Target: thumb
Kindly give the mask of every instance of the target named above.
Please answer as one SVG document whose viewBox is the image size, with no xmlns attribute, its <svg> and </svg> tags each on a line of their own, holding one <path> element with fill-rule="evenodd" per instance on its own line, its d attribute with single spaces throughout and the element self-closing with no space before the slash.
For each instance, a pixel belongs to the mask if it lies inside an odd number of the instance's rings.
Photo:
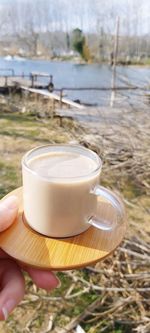
<svg viewBox="0 0 150 333">
<path fill-rule="evenodd" d="M 0 232 L 4 231 L 6 229 L 12 224 L 15 219 L 17 215 L 18 209 L 18 201 L 16 196 L 11 196 L 1 201 L 0 202 Z"/>
</svg>

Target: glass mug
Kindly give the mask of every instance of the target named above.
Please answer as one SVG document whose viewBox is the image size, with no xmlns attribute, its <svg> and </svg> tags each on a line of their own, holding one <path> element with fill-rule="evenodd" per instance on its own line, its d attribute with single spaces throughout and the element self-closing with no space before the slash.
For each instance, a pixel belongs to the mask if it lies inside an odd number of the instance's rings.
<svg viewBox="0 0 150 333">
<path fill-rule="evenodd" d="M 92 151 L 81 146 L 71 145 L 48 145 L 35 148 L 25 154 L 22 160 L 23 190 L 24 218 L 31 228 L 40 233 L 47 236 L 59 238 L 75 236 L 87 230 L 91 225 L 102 230 L 111 230 L 123 222 L 124 214 L 123 212 L 124 208 L 119 198 L 109 190 L 99 185 L 99 179 L 102 166 L 102 162 L 98 155 Z M 99 199 L 103 199 L 105 202 L 109 203 L 116 213 L 116 218 L 112 220 L 102 218 L 98 210 Z M 50 174 L 51 167 L 55 170 L 53 166 L 56 162 L 56 170 L 57 174 Z M 65 159 L 69 161 L 65 168 L 65 173 L 63 173 L 63 164 Z M 50 162 L 50 168 L 46 165 Z M 69 175 L 71 169 L 73 174 Z M 71 161 L 72 155 L 74 159 Z"/>
</svg>

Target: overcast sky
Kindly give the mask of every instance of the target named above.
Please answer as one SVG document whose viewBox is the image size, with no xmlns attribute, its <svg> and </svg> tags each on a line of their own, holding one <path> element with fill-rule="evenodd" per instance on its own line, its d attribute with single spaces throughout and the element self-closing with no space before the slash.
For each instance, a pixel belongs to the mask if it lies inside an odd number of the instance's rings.
<svg viewBox="0 0 150 333">
<path fill-rule="evenodd" d="M 49 11 L 54 11 L 55 15 L 51 16 L 51 20 L 57 23 L 60 19 L 61 14 L 62 23 L 64 19 L 64 27 L 65 25 L 65 20 L 68 21 L 68 25 L 70 29 L 78 27 L 85 31 L 94 31 L 97 27 L 98 17 L 101 22 L 100 24 L 103 26 L 103 17 L 106 17 L 105 24 L 110 25 L 110 30 L 114 30 L 115 16 L 120 16 L 120 29 L 121 33 L 125 33 L 128 29 L 128 23 L 130 18 L 130 33 L 134 34 L 137 28 L 139 34 L 145 34 L 150 33 L 150 0 L 0 0 L 0 8 L 10 5 L 14 7 L 17 2 L 19 6 L 24 3 L 31 3 L 38 8 L 38 3 L 41 5 L 47 3 L 49 7 Z M 15 9 L 12 14 L 15 15 Z M 43 29 L 44 27 L 44 19 L 43 21 Z M 59 21 L 58 24 L 59 27 Z"/>
</svg>

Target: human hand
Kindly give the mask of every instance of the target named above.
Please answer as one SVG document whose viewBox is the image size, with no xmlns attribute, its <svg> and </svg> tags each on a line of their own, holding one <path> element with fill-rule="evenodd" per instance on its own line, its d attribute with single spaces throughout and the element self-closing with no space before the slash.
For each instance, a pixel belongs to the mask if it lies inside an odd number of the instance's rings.
<svg viewBox="0 0 150 333">
<path fill-rule="evenodd" d="M 14 259 L 7 255 L 4 251 L 0 249 L 0 289 L 1 287 L 0 296 L 0 320 L 6 320 L 8 316 L 12 311 L 20 302 L 23 299 L 25 291 L 25 283 L 23 274 L 22 270 L 25 270 L 30 276 L 35 284 L 39 287 L 47 290 L 51 290 L 59 286 L 60 282 L 56 276 L 51 272 L 36 269 L 23 265 L 17 263 Z M 0 202 L 0 232 L 1 232 L 8 228 L 14 221 L 18 211 L 18 204 L 16 196 L 12 196 Z"/>
</svg>

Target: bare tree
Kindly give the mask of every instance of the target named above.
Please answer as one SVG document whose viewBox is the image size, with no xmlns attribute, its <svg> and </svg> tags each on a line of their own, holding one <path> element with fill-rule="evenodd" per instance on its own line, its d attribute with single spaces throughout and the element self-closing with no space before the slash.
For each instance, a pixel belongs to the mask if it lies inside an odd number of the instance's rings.
<svg viewBox="0 0 150 333">
<path fill-rule="evenodd" d="M 7 33 L 11 33 L 10 29 L 9 28 L 10 13 L 10 9 L 9 6 L 1 6 L 0 9 L 0 34 L 1 36 L 6 34 Z"/>
<path fill-rule="evenodd" d="M 72 0 L 57 0 L 57 3 L 51 0 L 28 0 L 24 1 L 14 0 L 3 7 L 0 7 L 0 25 L 1 29 L 0 34 L 6 34 L 12 36 L 16 36 L 20 45 L 24 48 L 29 51 L 30 55 L 35 56 L 38 54 L 39 44 L 44 48 L 53 54 L 58 50 L 70 50 L 69 39 L 72 30 L 78 28 L 82 30 L 86 39 L 87 46 L 89 46 L 94 57 L 99 59 L 104 60 L 112 50 L 113 44 L 113 36 L 115 28 L 116 17 L 120 16 L 120 36 L 119 34 L 120 55 L 141 55 L 141 51 L 146 50 L 147 54 L 150 53 L 150 40 L 149 36 L 142 36 L 144 28 L 150 33 L 149 22 L 149 15 L 145 16 L 144 8 L 150 11 L 150 3 L 145 0 L 117 0 L 80 0 L 76 1 Z"/>
</svg>

